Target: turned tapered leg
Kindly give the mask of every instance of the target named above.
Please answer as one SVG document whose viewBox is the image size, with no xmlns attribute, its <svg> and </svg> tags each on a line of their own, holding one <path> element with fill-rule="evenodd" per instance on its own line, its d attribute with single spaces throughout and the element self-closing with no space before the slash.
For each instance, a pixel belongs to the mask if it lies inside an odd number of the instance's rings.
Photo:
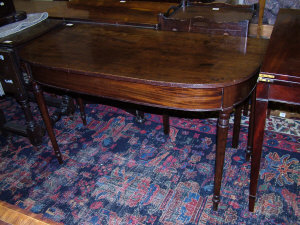
<svg viewBox="0 0 300 225">
<path fill-rule="evenodd" d="M 163 123 L 164 133 L 165 135 L 169 135 L 170 128 L 169 121 L 169 116 L 165 114 L 163 116 Z"/>
<path fill-rule="evenodd" d="M 43 95 L 42 91 L 39 86 L 36 82 L 33 82 L 33 90 L 39 107 L 48 133 L 53 146 L 55 155 L 57 158 L 59 163 L 61 164 L 63 163 L 62 156 L 59 149 L 56 139 L 51 122 L 45 101 Z"/>
<path fill-rule="evenodd" d="M 254 124 L 255 130 L 253 138 L 253 149 L 251 161 L 250 189 L 249 202 L 249 211 L 254 211 L 254 207 L 256 198 L 257 187 L 259 175 L 260 165 L 261 159 L 262 149 L 264 134 L 264 130 L 267 113 L 268 101 L 266 100 L 256 99 L 255 108 L 255 115 Z"/>
<path fill-rule="evenodd" d="M 81 97 L 79 97 L 78 96 L 77 101 L 79 105 L 81 118 L 84 125 L 85 125 L 87 124 L 86 119 L 85 109 L 83 101 Z"/>
<path fill-rule="evenodd" d="M 213 210 L 217 210 L 218 209 L 218 205 L 220 201 L 220 191 L 223 172 L 223 170 L 225 154 L 226 145 L 228 133 L 229 119 L 231 110 L 226 110 L 228 111 L 221 111 L 219 115 L 218 123 L 217 136 L 216 155 L 215 166 L 214 189 L 213 202 Z"/>
<path fill-rule="evenodd" d="M 238 146 L 239 141 L 240 127 L 241 117 L 242 109 L 242 105 L 240 104 L 235 107 L 234 120 L 233 136 L 232 141 L 232 146 L 233 148 L 237 148 Z"/>
<path fill-rule="evenodd" d="M 249 161 L 252 154 L 253 147 L 253 143 L 254 127 L 255 110 L 256 94 L 256 87 L 253 91 L 253 93 L 251 95 L 251 100 L 250 113 L 249 122 L 248 133 L 248 137 L 246 153 L 246 160 Z"/>
<path fill-rule="evenodd" d="M 35 122 L 31 111 L 29 102 L 27 96 L 24 94 L 19 94 L 17 97 L 17 99 L 20 104 L 25 116 L 26 124 L 26 132 L 29 139 L 32 144 L 36 146 L 40 145 L 42 142 L 42 138 L 44 134 L 44 131 L 40 125 L 39 125 Z"/>
</svg>

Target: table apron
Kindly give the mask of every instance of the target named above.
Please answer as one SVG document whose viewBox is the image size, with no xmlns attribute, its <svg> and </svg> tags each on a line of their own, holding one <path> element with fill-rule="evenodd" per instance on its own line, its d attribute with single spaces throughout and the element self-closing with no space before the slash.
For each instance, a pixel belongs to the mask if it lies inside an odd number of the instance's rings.
<svg viewBox="0 0 300 225">
<path fill-rule="evenodd" d="M 300 104 L 300 94 L 299 89 L 300 91 L 300 86 L 296 87 L 297 86 L 285 86 L 273 84 L 270 84 L 269 93 L 268 95 L 269 101 L 275 101 L 290 104 Z"/>
<path fill-rule="evenodd" d="M 254 89 L 257 83 L 257 79 L 258 75 L 255 75 L 248 79 L 243 82 L 239 83 L 235 85 L 229 86 L 224 87 L 223 102 L 222 109 L 230 108 L 231 107 L 245 101 L 247 99 Z"/>
<path fill-rule="evenodd" d="M 219 110 L 222 108 L 223 94 L 223 88 L 188 88 L 156 85 L 147 83 L 143 83 L 116 79 L 116 77 L 109 78 L 101 76 L 94 76 L 57 70 L 36 66 L 31 66 L 32 74 L 34 79 L 41 84 L 73 92 L 102 97 L 128 102 L 145 105 L 163 108 L 176 109 L 188 111 L 200 111 Z"/>
</svg>

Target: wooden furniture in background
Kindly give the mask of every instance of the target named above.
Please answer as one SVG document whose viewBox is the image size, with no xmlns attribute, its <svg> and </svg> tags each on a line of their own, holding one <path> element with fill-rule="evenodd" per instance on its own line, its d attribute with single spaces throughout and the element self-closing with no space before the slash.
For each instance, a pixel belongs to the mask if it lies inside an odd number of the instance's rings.
<svg viewBox="0 0 300 225">
<path fill-rule="evenodd" d="M 22 72 L 19 60 L 17 48 L 22 45 L 54 28 L 62 23 L 61 21 L 50 20 L 46 20 L 33 27 L 15 34 L 0 38 L 0 81 L 5 93 L 14 96 L 20 104 L 24 112 L 26 122 L 26 126 L 22 125 L 17 121 L 7 121 L 3 112 L 1 114 L 0 125 L 0 129 L 5 132 L 12 132 L 20 135 L 27 136 L 33 145 L 39 145 L 42 141 L 43 134 L 45 133 L 43 128 L 38 122 L 34 120 L 29 103 L 29 95 L 28 91 L 29 81 L 24 73 Z M 57 101 L 56 107 L 61 104 Z"/>
<path fill-rule="evenodd" d="M 257 188 L 264 135 L 264 131 L 267 113 L 268 105 L 269 102 L 278 102 L 297 105 L 300 105 L 300 53 L 299 49 L 300 37 L 300 10 L 292 9 L 280 9 L 267 50 L 262 66 L 257 87 L 255 110 L 255 117 L 253 153 L 251 163 L 251 177 L 250 184 L 249 207 L 249 211 L 254 211 L 254 207 L 256 198 Z"/>
<path fill-rule="evenodd" d="M 171 7 L 165 14 L 159 14 L 159 27 L 163 30 L 204 33 L 214 35 L 222 35 L 239 36 L 244 37 L 248 36 L 248 28 L 250 19 L 253 17 L 253 12 L 254 10 L 252 6 L 242 5 L 231 5 L 223 3 L 212 3 L 208 4 L 200 3 L 191 3 L 185 4 L 185 3 L 175 7 Z"/>
<path fill-rule="evenodd" d="M 28 13 L 40 12 L 47 11 L 50 18 L 59 18 L 67 20 L 82 20 L 103 23 L 118 24 L 139 26 L 156 28 L 157 23 L 157 15 L 162 12 L 164 12 L 175 3 L 132 1 L 123 2 L 119 0 L 72 0 L 68 2 L 56 1 L 58 2 L 33 1 L 15 0 L 14 2 L 17 10 L 22 10 Z"/>
<path fill-rule="evenodd" d="M 126 1 L 126 4 L 116 0 L 70 0 L 69 2 L 63 1 L 54 1 L 20 0 L 14 0 L 15 7 L 17 11 L 26 11 L 27 13 L 48 12 L 50 17 L 54 18 L 73 19 L 96 21 L 106 23 L 127 24 L 132 24 L 144 26 L 156 27 L 158 23 L 157 16 L 160 13 L 166 12 L 170 7 L 174 6 L 174 2 L 162 2 L 156 1 L 152 2 L 138 1 Z M 273 26 L 269 25 L 261 25 L 261 36 L 265 37 L 269 37 Z M 249 36 L 257 36 L 257 24 L 250 24 L 249 29 Z M 112 5 L 116 6 L 114 10 L 112 10 Z"/>
<path fill-rule="evenodd" d="M 220 192 L 230 113 L 232 112 L 234 106 L 239 104 L 246 99 L 255 87 L 257 79 L 257 75 L 268 41 L 259 39 L 225 36 L 209 36 L 204 34 L 171 32 L 120 26 L 75 23 L 70 27 L 66 26 L 52 31 L 19 49 L 22 60 L 31 65 L 33 79 L 37 82 L 34 86 L 35 93 L 57 158 L 61 164 L 63 160 L 50 123 L 47 110 L 39 84 L 53 87 L 67 91 L 96 96 L 160 108 L 175 109 L 186 111 L 219 111 L 217 138 L 215 178 L 213 204 L 216 211 L 220 198 Z"/>
</svg>

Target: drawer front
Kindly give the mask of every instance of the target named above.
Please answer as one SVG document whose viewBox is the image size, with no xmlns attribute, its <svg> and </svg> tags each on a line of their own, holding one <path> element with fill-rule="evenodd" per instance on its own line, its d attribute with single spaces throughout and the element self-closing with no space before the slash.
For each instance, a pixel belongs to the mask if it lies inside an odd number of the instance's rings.
<svg viewBox="0 0 300 225">
<path fill-rule="evenodd" d="M 8 50 L 4 50 L 0 49 L 0 81 L 3 89 L 5 93 L 15 94 L 19 93 L 22 89 L 22 83 L 20 77 L 20 71 L 15 60 L 16 60 L 14 56 L 12 51 Z"/>
</svg>

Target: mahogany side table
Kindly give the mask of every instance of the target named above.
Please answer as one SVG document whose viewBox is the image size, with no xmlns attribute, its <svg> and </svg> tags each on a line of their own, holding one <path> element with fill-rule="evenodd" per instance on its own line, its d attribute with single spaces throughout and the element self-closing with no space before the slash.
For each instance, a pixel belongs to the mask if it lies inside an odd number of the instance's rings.
<svg viewBox="0 0 300 225">
<path fill-rule="evenodd" d="M 268 101 L 285 103 L 289 104 L 300 105 L 300 43 L 300 10 L 294 9 L 280 9 L 279 13 L 277 17 L 267 50 L 265 58 L 262 65 L 256 92 L 255 117 L 253 147 L 253 151 L 251 163 L 251 176 L 249 202 L 249 210 L 254 211 L 261 158 L 265 124 L 266 120 L 268 105 Z"/>
</svg>

